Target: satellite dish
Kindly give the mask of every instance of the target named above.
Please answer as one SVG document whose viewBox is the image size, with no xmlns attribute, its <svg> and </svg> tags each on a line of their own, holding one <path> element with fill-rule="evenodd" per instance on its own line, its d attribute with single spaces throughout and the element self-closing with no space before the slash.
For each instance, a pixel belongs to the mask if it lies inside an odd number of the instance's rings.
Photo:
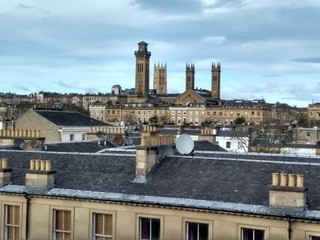
<svg viewBox="0 0 320 240">
<path fill-rule="evenodd" d="M 159 146 L 157 150 L 159 155 L 163 157 L 173 155 L 174 153 L 174 151 L 172 147 L 168 145 L 163 145 Z"/>
<path fill-rule="evenodd" d="M 189 154 L 193 151 L 194 147 L 194 142 L 192 138 L 187 134 L 181 134 L 177 140 L 176 141 L 176 147 L 177 151 L 181 154 Z"/>
<path fill-rule="evenodd" d="M 133 144 L 133 139 L 129 138 L 126 138 L 124 141 L 125 145 L 129 146 Z"/>
<path fill-rule="evenodd" d="M 104 138 L 106 134 L 104 132 L 100 131 L 98 131 L 97 133 L 96 131 L 96 136 L 99 138 Z"/>
</svg>

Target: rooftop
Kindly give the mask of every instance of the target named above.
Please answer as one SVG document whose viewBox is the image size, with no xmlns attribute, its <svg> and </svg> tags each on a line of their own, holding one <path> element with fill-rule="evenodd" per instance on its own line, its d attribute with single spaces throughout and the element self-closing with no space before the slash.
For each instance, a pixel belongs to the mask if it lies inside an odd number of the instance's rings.
<svg viewBox="0 0 320 240">
<path fill-rule="evenodd" d="M 0 188 L 0 192 L 14 191 L 24 184 L 25 173 L 29 166 L 29 159 L 41 159 L 52 160 L 52 169 L 57 171 L 55 178 L 55 190 L 45 190 L 45 194 L 59 194 L 59 192 L 72 197 L 76 190 L 94 192 L 96 200 L 111 193 L 117 194 L 134 195 L 136 199 L 146 196 L 152 196 L 156 198 L 173 198 L 182 201 L 188 200 L 219 202 L 223 204 L 235 206 L 243 205 L 243 209 L 252 205 L 268 208 L 268 186 L 271 182 L 272 172 L 300 173 L 305 175 L 305 184 L 308 189 L 308 209 L 320 211 L 320 201 L 319 194 L 320 190 L 319 179 L 320 162 L 319 158 L 282 156 L 278 155 L 238 154 L 205 152 L 195 152 L 193 156 L 175 155 L 159 159 L 160 163 L 149 173 L 146 183 L 136 183 L 132 181 L 135 177 L 135 154 L 131 152 L 127 153 L 91 154 L 83 153 L 29 152 L 0 150 L 0 157 L 8 159 L 8 166 L 12 168 L 12 184 L 6 187 Z"/>
<path fill-rule="evenodd" d="M 111 124 L 105 123 L 89 117 L 89 116 L 76 112 L 61 111 L 51 110 L 34 110 L 34 112 L 38 114 L 44 118 L 58 126 L 80 126 L 78 127 L 85 126 L 112 126 Z"/>
</svg>

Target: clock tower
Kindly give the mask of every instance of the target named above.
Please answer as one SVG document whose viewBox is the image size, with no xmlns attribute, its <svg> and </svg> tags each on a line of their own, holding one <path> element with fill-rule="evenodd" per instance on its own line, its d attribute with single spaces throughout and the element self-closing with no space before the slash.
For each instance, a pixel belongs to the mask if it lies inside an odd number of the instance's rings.
<svg viewBox="0 0 320 240">
<path fill-rule="evenodd" d="M 214 99 L 220 99 L 220 84 L 221 66 L 219 62 L 218 61 L 217 65 L 214 63 L 212 63 L 211 72 L 211 97 Z"/>
<path fill-rule="evenodd" d="M 148 44 L 143 41 L 138 43 L 138 51 L 135 51 L 136 63 L 136 71 L 135 88 L 135 92 L 141 94 L 148 94 L 149 92 L 149 61 L 151 54 L 147 49 Z"/>
</svg>

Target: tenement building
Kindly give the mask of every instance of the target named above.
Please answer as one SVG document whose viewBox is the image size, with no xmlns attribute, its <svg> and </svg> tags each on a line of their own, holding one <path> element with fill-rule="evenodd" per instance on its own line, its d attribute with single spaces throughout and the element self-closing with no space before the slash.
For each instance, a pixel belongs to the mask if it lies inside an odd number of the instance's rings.
<svg viewBox="0 0 320 240">
<path fill-rule="evenodd" d="M 160 118 L 163 123 L 169 123 L 177 125 L 189 124 L 200 125 L 204 123 L 213 122 L 225 124 L 230 124 L 238 117 L 244 117 L 248 123 L 260 123 L 270 120 L 272 116 L 272 106 L 263 100 L 223 100 L 220 93 L 221 83 L 221 63 L 212 63 L 211 68 L 211 90 L 201 89 L 195 87 L 195 64 L 186 64 L 185 77 L 185 91 L 179 94 L 167 93 L 167 64 L 154 64 L 154 70 L 153 89 L 149 89 L 149 74 L 150 58 L 151 54 L 147 49 L 148 44 L 141 41 L 138 45 L 138 51 L 135 51 L 136 65 L 135 90 L 128 94 L 123 94 L 119 91 L 112 90 L 112 94 L 104 99 L 93 99 L 89 104 L 84 97 L 84 104 L 89 107 L 91 117 L 104 121 L 117 122 L 129 120 L 149 122 L 149 118 Z"/>
<path fill-rule="evenodd" d="M 194 151 L 192 156 L 178 154 L 172 145 L 173 139 L 165 135 L 143 136 L 135 152 L 101 152 L 97 154 L 87 153 L 41 152 L 0 150 L 0 239 L 175 239 L 264 240 L 271 239 L 320 240 L 320 215 L 319 158 L 289 157 L 278 155 L 226 154 L 222 152 L 200 152 Z M 172 146 L 171 154 L 160 153 L 158 145 Z"/>
</svg>

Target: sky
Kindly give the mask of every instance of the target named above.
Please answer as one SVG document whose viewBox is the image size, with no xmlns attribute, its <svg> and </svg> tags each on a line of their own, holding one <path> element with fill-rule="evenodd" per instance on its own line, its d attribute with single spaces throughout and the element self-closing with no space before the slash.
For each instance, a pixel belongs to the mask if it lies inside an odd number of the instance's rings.
<svg viewBox="0 0 320 240">
<path fill-rule="evenodd" d="M 145 0 L 24 0 L 0 0 L 0 92 L 11 92 L 21 94 L 28 94 L 43 91 L 67 93 L 110 93 L 112 85 L 119 84 L 124 88 L 134 88 L 135 76 L 135 59 L 134 52 L 138 47 L 137 42 L 144 41 L 148 43 L 148 49 L 151 53 L 150 85 L 152 89 L 154 63 L 167 63 L 168 92 L 176 93 L 185 91 L 185 66 L 191 63 L 195 65 L 195 86 L 199 88 L 211 89 L 211 63 L 221 62 L 221 99 L 264 99 L 269 103 L 281 102 L 300 107 L 305 107 L 312 102 L 320 102 L 320 0 L 312 0 L 163 0 L 159 1 Z"/>
</svg>

